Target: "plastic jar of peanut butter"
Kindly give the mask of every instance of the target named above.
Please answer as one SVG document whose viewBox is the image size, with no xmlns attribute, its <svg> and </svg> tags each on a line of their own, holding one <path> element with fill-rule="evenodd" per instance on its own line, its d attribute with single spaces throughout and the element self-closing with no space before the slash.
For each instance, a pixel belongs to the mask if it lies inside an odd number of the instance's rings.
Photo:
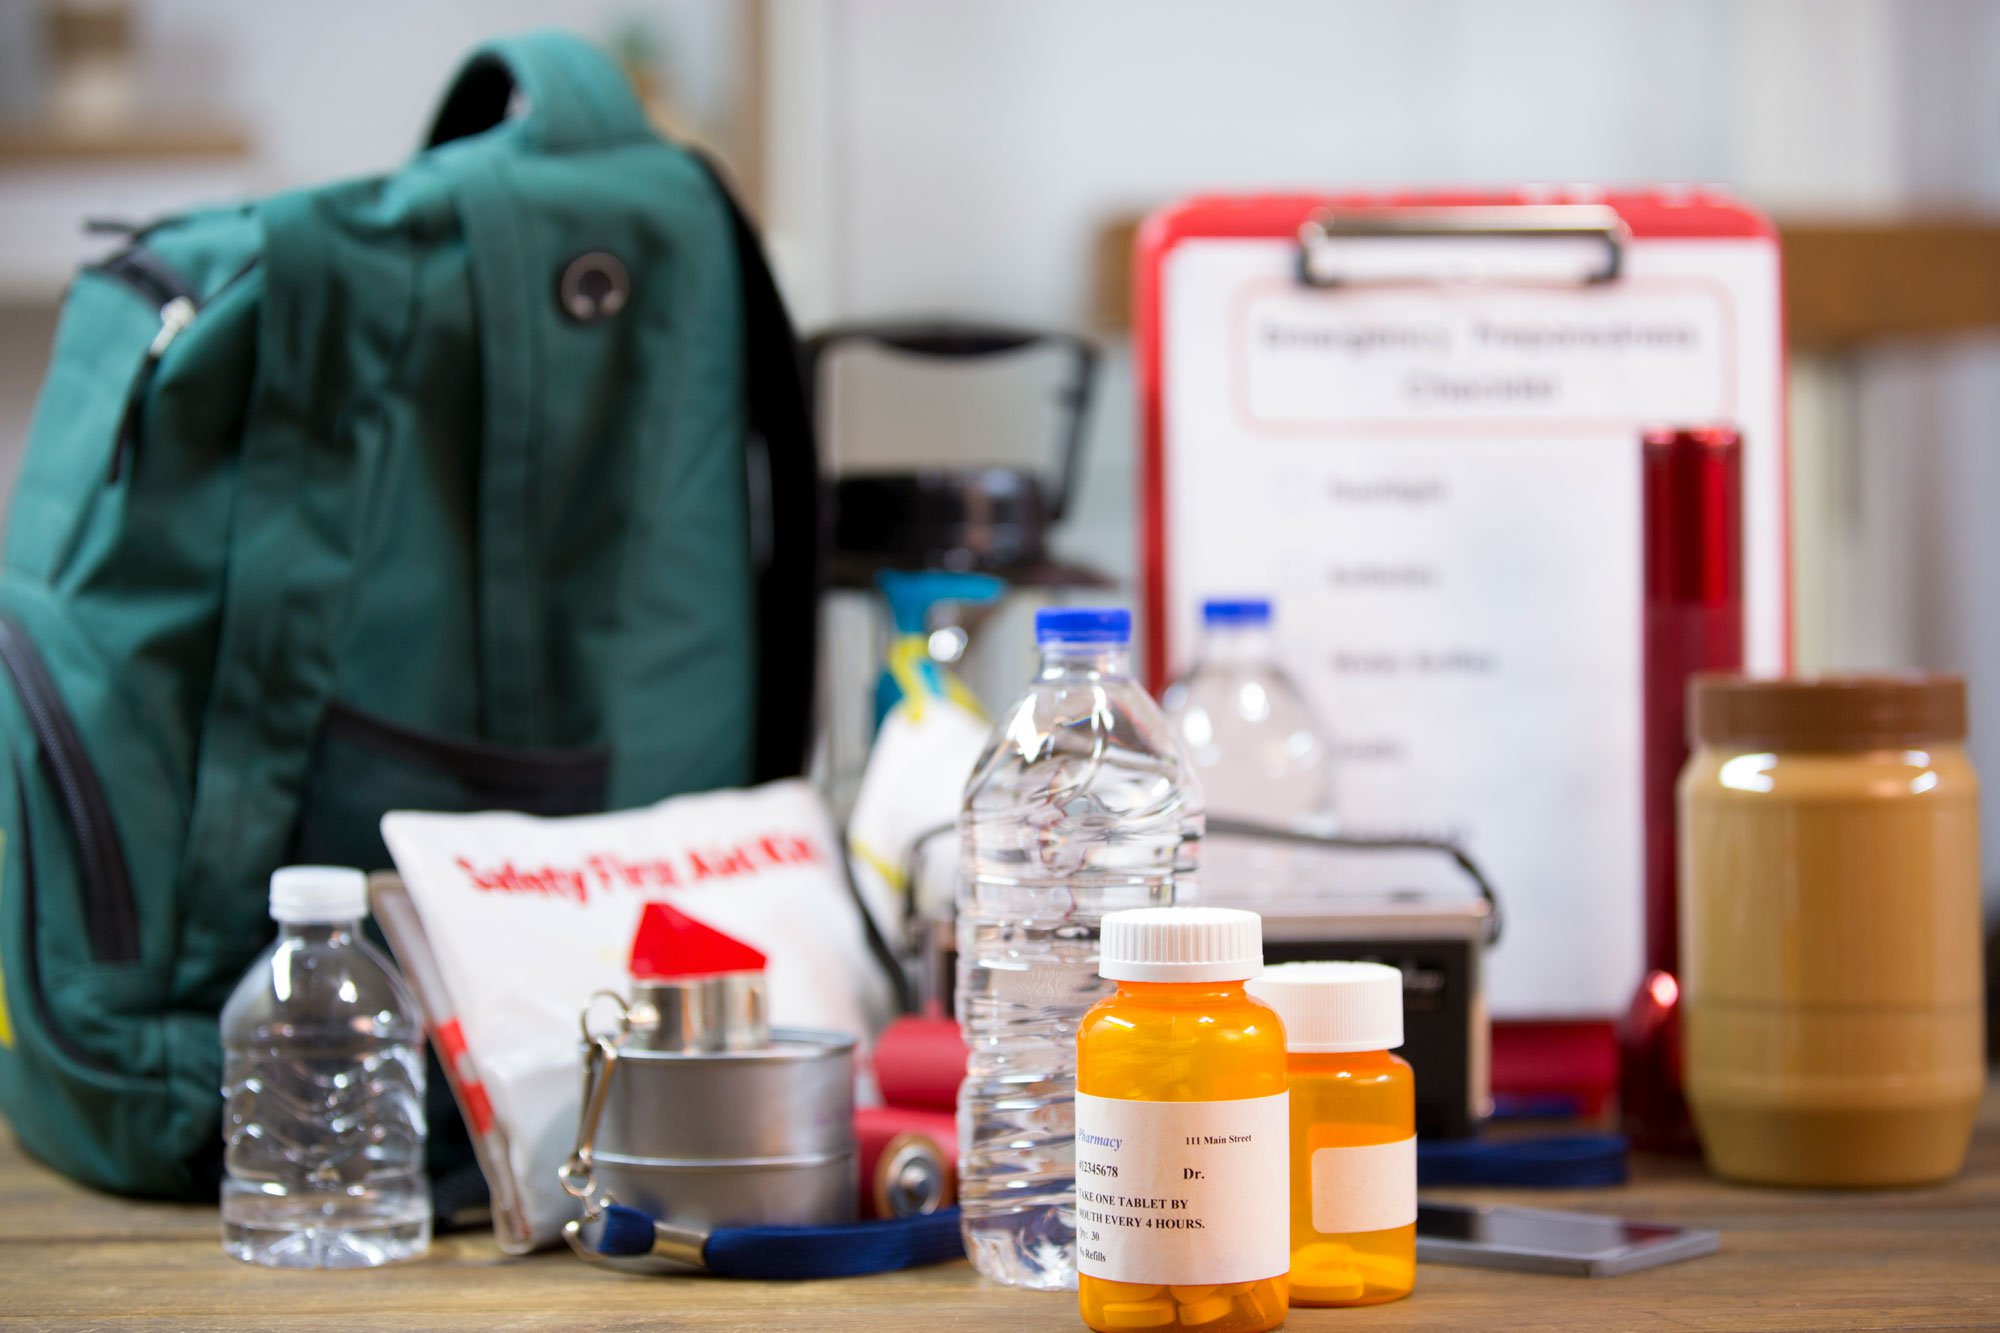
<svg viewBox="0 0 2000 1333">
<path fill-rule="evenodd" d="M 1959 677 L 1913 675 L 1786 680 L 1698 677 L 1691 687 L 1691 758 L 1680 781 L 1682 996 L 1686 1094 L 1705 1156 L 1715 1173 L 1745 1181 L 1800 1186 L 1892 1186 L 1944 1180 L 1961 1169 L 1983 1085 L 1977 777 L 1964 752 L 1966 693 Z"/>
</svg>

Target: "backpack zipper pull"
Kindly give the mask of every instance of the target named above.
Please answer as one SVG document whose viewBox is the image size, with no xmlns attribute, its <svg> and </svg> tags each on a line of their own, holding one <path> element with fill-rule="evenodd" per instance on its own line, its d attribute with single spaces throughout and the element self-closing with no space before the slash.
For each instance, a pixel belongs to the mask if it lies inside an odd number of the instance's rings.
<svg viewBox="0 0 2000 1333">
<path fill-rule="evenodd" d="M 177 337 L 195 319 L 197 308 L 192 300 L 185 296 L 174 297 L 159 309 L 161 326 L 148 348 L 147 357 L 149 361 L 157 361 Z"/>
<path fill-rule="evenodd" d="M 136 449 L 140 417 L 148 388 L 157 364 L 171 345 L 194 320 L 198 312 L 196 303 L 187 296 L 176 296 L 159 309 L 160 327 L 149 345 L 127 400 L 108 474 L 109 481 L 116 482 L 121 476 L 127 453 Z"/>
</svg>

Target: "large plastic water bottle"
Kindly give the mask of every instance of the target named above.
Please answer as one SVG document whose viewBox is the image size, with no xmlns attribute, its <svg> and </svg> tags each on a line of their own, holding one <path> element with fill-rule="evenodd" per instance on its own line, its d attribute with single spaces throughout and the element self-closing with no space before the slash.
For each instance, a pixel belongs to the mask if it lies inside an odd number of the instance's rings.
<svg viewBox="0 0 2000 1333">
<path fill-rule="evenodd" d="M 1196 662 L 1189 674 L 1169 688 L 1162 699 L 1165 710 L 1199 773 L 1210 813 L 1313 832 L 1332 832 L 1334 820 L 1331 758 L 1327 740 L 1303 692 L 1277 662 L 1271 626 L 1271 603 L 1265 599 L 1210 600 L 1203 604 L 1204 634 Z"/>
<path fill-rule="evenodd" d="M 322 1268 L 369 1267 L 421 1255 L 430 1244 L 431 1208 L 424 1166 L 425 1045 L 417 1003 L 388 960 L 359 933 L 367 909 L 365 876 L 359 870 L 301 865 L 280 870 L 271 877 L 270 909 L 281 930 L 275 943 L 254 963 L 223 1008 L 225 1181 L 222 1190 L 223 1246 L 234 1257 L 275 1267 Z"/>
<path fill-rule="evenodd" d="M 965 790 L 962 816 L 956 1005 L 970 1054 L 959 1102 L 959 1189 L 967 1251 L 980 1273 L 1009 1285 L 1074 1289 L 1074 1095 L 1076 1026 L 1086 1010 L 1110 988 L 1097 975 L 1099 924 L 1109 910 L 1169 904 L 1191 889 L 1203 822 L 1201 790 L 1158 707 L 1130 673 L 1130 614 L 1123 610 L 1051 609 L 1037 615 L 1041 671 L 1023 694 L 1003 712 Z"/>
</svg>

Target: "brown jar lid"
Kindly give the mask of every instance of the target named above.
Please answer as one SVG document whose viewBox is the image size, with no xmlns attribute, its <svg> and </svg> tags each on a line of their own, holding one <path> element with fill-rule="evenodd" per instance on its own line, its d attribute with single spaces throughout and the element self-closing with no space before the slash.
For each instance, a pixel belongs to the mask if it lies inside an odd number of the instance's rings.
<svg viewBox="0 0 2000 1333">
<path fill-rule="evenodd" d="M 1962 676 L 1914 673 L 1902 675 L 1862 675 L 1775 679 L 1700 674 L 1690 684 L 1689 736 L 1696 744 L 1767 750 L 1857 750 L 1963 739 L 1967 731 L 1966 689 Z"/>
</svg>

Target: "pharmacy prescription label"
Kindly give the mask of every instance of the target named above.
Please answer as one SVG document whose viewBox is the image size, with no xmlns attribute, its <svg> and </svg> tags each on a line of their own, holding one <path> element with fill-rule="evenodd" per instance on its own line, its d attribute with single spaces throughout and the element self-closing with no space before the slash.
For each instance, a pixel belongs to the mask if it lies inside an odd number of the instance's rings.
<svg viewBox="0 0 2000 1333">
<path fill-rule="evenodd" d="M 1121 1282 L 1203 1284 L 1262 1280 L 1285 1273 L 1289 1265 L 1289 1094 L 1221 1101 L 1153 1102 L 1078 1094 L 1076 1098 L 1076 1224 L 1078 1271 L 1085 1276 Z"/>
</svg>

